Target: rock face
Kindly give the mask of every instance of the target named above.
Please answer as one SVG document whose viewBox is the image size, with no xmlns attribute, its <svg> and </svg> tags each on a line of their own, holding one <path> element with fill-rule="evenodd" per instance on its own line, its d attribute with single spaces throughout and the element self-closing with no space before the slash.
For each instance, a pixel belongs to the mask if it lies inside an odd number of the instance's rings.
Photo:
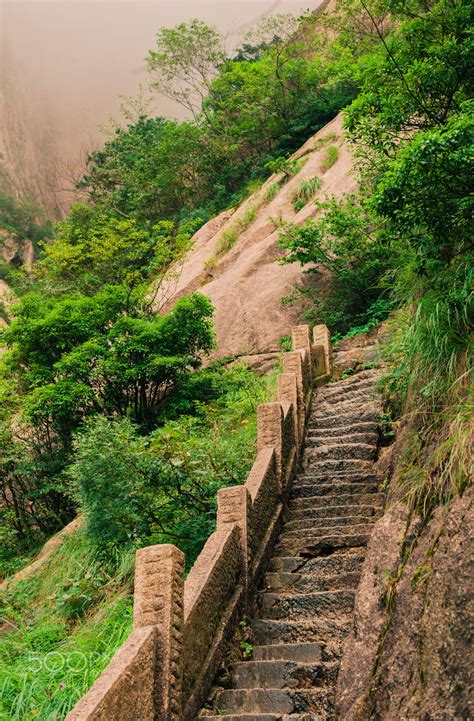
<svg viewBox="0 0 474 721">
<path fill-rule="evenodd" d="M 283 251 L 278 247 L 279 232 L 277 225 L 281 220 L 299 223 L 316 214 L 316 207 L 311 200 L 297 213 L 294 208 L 293 201 L 302 181 L 317 177 L 322 181 L 315 198 L 321 200 L 327 195 L 340 195 L 355 190 L 356 182 L 350 174 L 352 158 L 342 134 L 342 117 L 338 116 L 307 141 L 294 157 L 302 162 L 299 172 L 286 183 L 281 183 L 283 176 L 273 176 L 237 210 L 224 213 L 211 221 L 195 235 L 193 247 L 174 277 L 163 289 L 157 307 L 165 307 L 179 297 L 197 289 L 210 297 L 216 308 L 215 320 L 218 344 L 217 356 L 253 354 L 277 350 L 279 338 L 286 335 L 289 327 L 299 321 L 299 308 L 281 304 L 281 299 L 291 291 L 293 285 L 303 283 L 302 267 L 298 264 L 283 265 L 278 262 Z M 229 250 L 216 258 L 215 254 L 224 234 L 238 227 L 238 239 Z M 326 170 L 324 165 L 325 151 L 330 144 L 338 147 L 338 157 L 334 165 Z M 274 198 L 268 189 L 276 183 L 280 183 Z M 323 283 L 325 277 L 321 275 L 318 282 Z"/>
<path fill-rule="evenodd" d="M 274 548 L 269 569 L 257 599 L 255 612 L 251 622 L 253 649 L 252 659 L 234 663 L 215 688 L 210 709 L 202 710 L 202 716 L 212 717 L 213 721 L 281 721 L 286 718 L 304 721 L 329 721 L 335 718 L 334 699 L 343 641 L 351 626 L 355 592 L 359 580 L 367 542 L 382 511 L 382 496 L 374 466 L 378 445 L 378 421 L 381 405 L 374 388 L 378 376 L 376 371 L 366 370 L 347 379 L 327 385 L 316 394 L 309 421 L 302 468 L 294 483 L 282 530 Z"/>
<path fill-rule="evenodd" d="M 439 508 L 428 523 L 422 527 L 419 519 L 409 519 L 405 507 L 399 503 L 392 506 L 377 523 L 370 541 L 356 600 L 354 627 L 346 642 L 339 678 L 337 705 L 340 718 L 349 721 L 366 719 L 442 721 L 473 718 L 472 695 L 472 675 L 473 563 L 471 535 L 473 526 L 472 487 L 445 508 Z"/>
</svg>

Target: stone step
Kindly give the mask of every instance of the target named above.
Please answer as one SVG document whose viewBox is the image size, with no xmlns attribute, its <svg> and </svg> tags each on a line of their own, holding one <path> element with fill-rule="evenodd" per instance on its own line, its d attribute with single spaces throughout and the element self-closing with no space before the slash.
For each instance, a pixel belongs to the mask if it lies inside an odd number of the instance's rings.
<svg viewBox="0 0 474 721">
<path fill-rule="evenodd" d="M 315 445 L 308 444 L 305 453 L 305 459 L 306 465 L 310 464 L 314 461 L 331 461 L 344 459 L 355 460 L 374 461 L 377 450 L 377 446 L 363 443 L 341 443 L 336 445 L 326 444 Z"/>
<path fill-rule="evenodd" d="M 261 618 L 281 620 L 308 620 L 314 617 L 323 618 L 335 618 L 342 614 L 350 614 L 354 608 L 355 590 L 346 590 L 328 591 L 303 594 L 263 593 L 259 594 L 259 603 L 260 609 L 258 615 Z"/>
<path fill-rule="evenodd" d="M 310 713 L 294 714 L 289 715 L 280 713 L 250 713 L 227 714 L 209 715 L 207 714 L 198 716 L 199 721 L 205 720 L 206 721 L 331 721 L 335 718 L 332 712 L 325 714 L 318 713 L 314 714 Z"/>
<path fill-rule="evenodd" d="M 292 493 L 292 498 L 289 504 L 301 499 L 322 496 L 334 496 L 356 494 L 376 494 L 379 490 L 379 485 L 375 482 L 352 481 L 346 482 L 323 483 L 316 483 L 313 485 L 303 485 L 294 487 Z"/>
<path fill-rule="evenodd" d="M 376 450 L 378 446 L 379 434 L 376 432 L 356 432 L 338 436 L 329 434 L 323 435 L 317 431 L 308 430 L 305 442 L 305 449 L 318 449 L 326 446 L 330 448 L 337 447 L 346 447 L 355 444 L 359 445 L 361 444 L 370 446 Z"/>
<path fill-rule="evenodd" d="M 381 415 L 381 411 L 379 407 L 367 407 L 363 406 L 349 413 L 337 413 L 333 414 L 323 413 L 316 413 L 310 416 L 309 423 L 313 430 L 333 428 L 355 424 L 370 422 L 377 422 Z"/>
<path fill-rule="evenodd" d="M 334 386 L 333 388 L 325 387 L 329 389 L 325 393 L 325 388 L 321 388 L 315 397 L 314 406 L 317 407 L 319 403 L 336 403 L 343 402 L 347 400 L 358 400 L 361 404 L 372 401 L 377 398 L 377 394 L 376 382 L 366 380 L 350 385 L 345 388 L 340 386 Z"/>
<path fill-rule="evenodd" d="M 306 664 L 289 661 L 243 661 L 232 666 L 231 671 L 233 688 L 243 689 L 268 688 L 280 689 L 289 688 L 308 688 L 320 686 L 325 683 L 334 683 L 337 678 L 339 662 L 323 662 Z"/>
<path fill-rule="evenodd" d="M 279 644 L 254 646 L 252 660 L 256 661 L 267 660 L 281 660 L 292 661 L 300 663 L 307 663 L 320 662 L 327 659 L 323 658 L 323 644 L 312 642 L 307 643 L 291 644 Z"/>
<path fill-rule="evenodd" d="M 377 509 L 382 509 L 383 499 L 382 494 L 378 492 L 378 488 L 371 485 L 370 492 L 360 492 L 361 485 L 358 484 L 354 491 L 348 492 L 345 490 L 338 489 L 336 493 L 303 496 L 290 500 L 289 507 L 291 513 L 303 510 L 324 508 L 336 505 L 340 506 L 365 505 L 373 505 Z"/>
<path fill-rule="evenodd" d="M 370 537 L 370 533 L 360 533 L 355 535 L 343 534 L 338 534 L 322 536 L 312 536 L 305 538 L 294 538 L 278 541 L 274 551 L 274 556 L 293 556 L 298 555 L 307 557 L 326 556 L 330 555 L 337 549 L 366 546 Z"/>
<path fill-rule="evenodd" d="M 307 437 L 312 438 L 316 437 L 322 440 L 325 438 L 341 439 L 356 434 L 365 435 L 363 434 L 379 435 L 379 430 L 378 423 L 374 421 L 375 422 L 363 422 L 350 424 L 337 427 L 321 429 L 308 425 L 307 432 Z"/>
<path fill-rule="evenodd" d="M 292 714 L 297 714 L 307 712 L 317 712 L 334 713 L 334 693 L 327 689 L 304 690 L 294 689 L 275 689 L 266 687 L 251 689 L 227 689 L 219 693 L 216 698 L 215 707 L 221 713 L 271 713 Z"/>
<path fill-rule="evenodd" d="M 327 399 L 318 398 L 313 405 L 311 411 L 312 417 L 318 416 L 338 414 L 346 414 L 355 411 L 359 411 L 363 408 L 380 410 L 382 407 L 381 401 L 377 398 L 375 394 L 367 394 L 364 401 L 357 397 L 325 398 Z"/>
<path fill-rule="evenodd" d="M 361 371 L 341 380 L 328 383 L 320 388 L 318 390 L 317 396 L 328 396 L 335 392 L 339 392 L 344 391 L 350 388 L 354 388 L 358 386 L 362 389 L 365 385 L 370 386 L 374 386 L 379 380 L 381 375 L 379 370 L 371 368 L 364 371 Z"/>
<path fill-rule="evenodd" d="M 338 536 L 336 537 L 355 536 L 365 534 L 369 535 L 372 530 L 371 524 L 363 522 L 345 526 L 322 526 L 315 524 L 309 527 L 306 525 L 302 528 L 295 528 L 283 531 L 279 536 L 278 543 L 282 545 L 288 542 L 297 541 L 301 541 L 304 543 L 311 538 L 317 537 Z"/>
<path fill-rule="evenodd" d="M 301 620 L 253 619 L 250 623 L 255 642 L 262 644 L 312 642 L 327 642 L 333 644 L 343 642 L 352 625 L 351 615 L 342 615 L 335 619 L 315 618 L 308 620 Z"/>
<path fill-rule="evenodd" d="M 346 573 L 341 572 L 335 575 L 325 576 L 321 576 L 301 573 L 267 573 L 265 577 L 265 587 L 266 591 L 278 593 L 285 592 L 290 592 L 294 594 L 303 594 L 324 591 L 329 591 L 347 589 L 356 589 L 359 582 L 361 573 L 361 567 L 357 571 Z"/>
<path fill-rule="evenodd" d="M 349 527 L 354 527 L 362 525 L 366 527 L 375 523 L 376 519 L 375 515 L 369 516 L 365 516 L 361 514 L 350 515 L 313 518 L 304 518 L 289 520 L 283 525 L 283 533 L 286 534 L 295 531 L 302 531 L 311 532 L 317 530 L 319 534 L 323 528 L 332 528 L 342 531 Z"/>
<path fill-rule="evenodd" d="M 364 558 L 364 553 L 352 549 L 347 549 L 339 550 L 329 556 L 324 557 L 306 558 L 291 556 L 279 556 L 271 559 L 269 569 L 269 573 L 283 573 L 291 575 L 326 577 L 330 577 L 340 573 L 346 573 L 360 571 Z"/>
<path fill-rule="evenodd" d="M 380 483 L 380 478 L 377 474 L 373 472 L 373 465 L 369 471 L 363 470 L 364 471 L 342 470 L 332 470 L 320 472 L 315 472 L 310 469 L 300 473 L 294 481 L 293 488 L 297 488 L 306 485 L 336 482 L 362 482 L 366 483 L 370 482 L 375 483 Z"/>
<path fill-rule="evenodd" d="M 355 505 L 338 505 L 304 509 L 297 511 L 286 511 L 284 528 L 288 527 L 292 528 L 294 524 L 308 519 L 319 520 L 336 518 L 344 523 L 343 519 L 347 517 L 354 517 L 361 516 L 375 521 L 380 517 L 381 509 L 371 505 L 353 504 Z"/>
<path fill-rule="evenodd" d="M 373 465 L 371 461 L 358 459 L 329 459 L 321 460 L 317 458 L 312 458 L 310 453 L 305 453 L 302 465 L 304 470 L 308 473 L 317 474 L 326 474 L 338 472 L 351 473 L 370 473 L 373 469 Z"/>
</svg>

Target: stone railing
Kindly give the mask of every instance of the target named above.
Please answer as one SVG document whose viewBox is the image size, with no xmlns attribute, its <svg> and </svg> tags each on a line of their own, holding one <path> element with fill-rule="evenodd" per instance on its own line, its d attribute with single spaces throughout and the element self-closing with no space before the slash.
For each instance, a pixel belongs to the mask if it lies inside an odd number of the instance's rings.
<svg viewBox="0 0 474 721">
<path fill-rule="evenodd" d="M 218 493 L 217 527 L 206 543 L 184 582 L 184 554 L 173 545 L 157 545 L 138 550 L 136 560 L 134 601 L 134 627 L 131 634 L 90 690 L 67 716 L 68 721 L 187 721 L 193 718 L 206 700 L 214 678 L 241 620 L 247 612 L 264 573 L 281 524 L 282 514 L 297 466 L 314 387 L 327 381 L 330 374 L 330 356 L 329 335 L 326 326 L 316 326 L 311 343 L 308 326 L 298 326 L 292 331 L 293 351 L 283 354 L 283 373 L 278 376 L 277 402 L 258 405 L 258 437 L 257 456 L 245 484 L 221 489 Z"/>
</svg>

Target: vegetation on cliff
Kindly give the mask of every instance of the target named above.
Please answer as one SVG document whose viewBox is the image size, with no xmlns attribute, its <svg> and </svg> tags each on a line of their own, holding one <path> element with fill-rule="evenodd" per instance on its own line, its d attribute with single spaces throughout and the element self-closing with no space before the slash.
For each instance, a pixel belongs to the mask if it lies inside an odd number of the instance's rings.
<svg viewBox="0 0 474 721">
<path fill-rule="evenodd" d="M 11 628 L 1 664 L 5 719 L 61 718 L 88 687 L 128 632 L 130 617 L 131 560 L 134 548 L 148 543 L 177 542 L 192 563 L 213 526 L 216 489 L 243 480 L 254 452 L 256 403 L 272 395 L 267 382 L 250 371 L 216 365 L 202 370 L 202 360 L 213 348 L 212 307 L 204 295 L 192 294 L 158 317 L 152 309 L 153 297 L 166 275 L 189 248 L 192 235 L 210 216 L 236 203 L 273 170 L 291 173 L 289 154 L 344 107 L 347 133 L 356 152 L 361 191 L 340 201 L 326 199 L 317 218 L 300 227 L 285 224 L 280 231 L 286 261 L 323 265 L 331 272 L 327 294 L 305 290 L 308 318 L 329 324 L 336 337 L 376 324 L 392 313 L 387 386 L 394 414 L 410 418 L 410 442 L 398 486 L 414 508 L 428 510 L 465 486 L 468 478 L 469 382 L 473 254 L 471 230 L 472 124 L 471 5 L 464 0 L 437 3 L 344 0 L 331 18 L 281 18 L 263 24 L 230 58 L 216 32 L 199 21 L 160 31 L 147 59 L 154 89 L 183 103 L 194 117 L 183 123 L 148 116 L 142 109 L 127 112 L 126 122 L 91 158 L 79 188 L 84 198 L 54 230 L 54 237 L 43 245 L 33 272 L 18 279 L 19 300 L 1 337 L 0 402 L 2 557 L 6 573 L 13 571 L 38 544 L 80 512 L 86 519 L 79 537 L 67 541 L 37 578 L 14 585 L 5 595 L 5 619 Z M 34 680 L 25 671 L 33 654 L 58 651 L 64 658 L 78 650 L 98 657 L 77 675 L 43 668 Z M 17 234 L 20 207 L 5 200 L 2 206 Z M 311 200 L 317 188 L 317 179 L 301 188 L 294 202 Z M 34 227 L 28 237 L 46 241 L 50 231 Z M 335 162 L 337 149 L 327 147 L 326 168 Z"/>
</svg>

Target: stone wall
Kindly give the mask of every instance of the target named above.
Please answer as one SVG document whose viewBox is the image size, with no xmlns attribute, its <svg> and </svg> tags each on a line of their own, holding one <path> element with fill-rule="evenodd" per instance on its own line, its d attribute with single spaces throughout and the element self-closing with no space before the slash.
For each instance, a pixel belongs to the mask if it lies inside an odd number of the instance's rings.
<svg viewBox="0 0 474 721">
<path fill-rule="evenodd" d="M 173 545 L 152 546 L 137 551 L 134 604 L 134 630 L 91 689 L 68 715 L 66 721 L 174 721 L 194 718 L 206 699 L 223 657 L 264 573 L 280 526 L 282 513 L 297 466 L 313 389 L 328 379 L 330 372 L 329 334 L 324 326 L 316 326 L 312 343 L 307 326 L 297 326 L 292 333 L 294 350 L 283 356 L 284 373 L 279 376 L 277 386 L 277 402 L 258 406 L 258 430 L 257 455 L 245 485 L 221 489 L 218 494 L 217 529 L 209 538 L 184 582 L 184 555 Z"/>
</svg>

